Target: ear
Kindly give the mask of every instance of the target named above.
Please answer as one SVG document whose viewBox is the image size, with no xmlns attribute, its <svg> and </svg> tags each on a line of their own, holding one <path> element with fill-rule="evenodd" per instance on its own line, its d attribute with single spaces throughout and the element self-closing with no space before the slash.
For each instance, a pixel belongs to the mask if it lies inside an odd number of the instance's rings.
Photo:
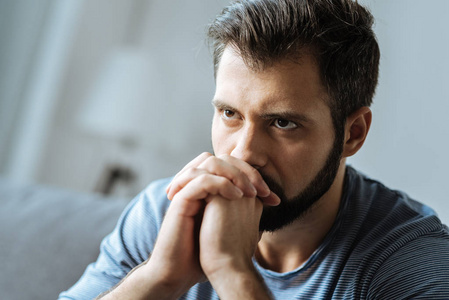
<svg viewBox="0 0 449 300">
<path fill-rule="evenodd" d="M 347 157 L 354 155 L 362 146 L 368 134 L 371 123 L 372 117 L 372 113 L 369 107 L 362 107 L 353 113 L 347 118 L 345 126 L 345 139 L 342 156 Z"/>
</svg>

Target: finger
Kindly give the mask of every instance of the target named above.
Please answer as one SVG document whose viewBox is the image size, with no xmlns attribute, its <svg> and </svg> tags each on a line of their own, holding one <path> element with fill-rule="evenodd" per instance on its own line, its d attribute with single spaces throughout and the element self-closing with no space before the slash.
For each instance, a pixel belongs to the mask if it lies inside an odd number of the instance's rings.
<svg viewBox="0 0 449 300">
<path fill-rule="evenodd" d="M 235 199 L 239 199 L 243 197 L 243 192 L 225 177 L 205 173 L 197 177 L 192 180 L 174 196 L 173 201 L 180 205 L 184 214 L 191 216 L 195 215 L 197 212 L 192 209 L 192 202 L 197 202 L 204 199 L 210 195 L 220 195 L 225 198 L 232 200 Z"/>
<path fill-rule="evenodd" d="M 225 177 L 233 183 L 240 189 L 244 192 L 245 196 L 250 197 L 255 197 L 257 194 L 257 190 L 251 182 L 244 172 L 234 165 L 233 164 L 221 159 L 214 156 L 208 158 L 197 167 L 203 169 L 212 174 Z"/>
<path fill-rule="evenodd" d="M 280 204 L 281 202 L 280 198 L 273 192 L 270 192 L 270 195 L 266 197 L 259 197 L 259 198 L 262 202 L 265 205 L 272 206 L 276 206 Z"/>
<path fill-rule="evenodd" d="M 194 168 L 198 167 L 201 163 L 209 157 L 214 155 L 207 152 L 203 152 L 191 161 L 180 170 L 175 176 L 166 189 L 166 192 L 168 195 L 172 185 L 172 184 L 176 179 L 177 177 L 188 169 L 190 168 Z"/>
<path fill-rule="evenodd" d="M 270 197 L 271 193 L 269 188 L 263 179 L 260 173 L 253 167 L 244 161 L 229 155 L 224 155 L 219 157 L 221 159 L 235 166 L 245 174 L 257 190 L 257 196 L 262 197 Z"/>
<path fill-rule="evenodd" d="M 172 182 L 169 190 L 167 194 L 168 199 L 172 200 L 174 196 L 192 180 L 197 177 L 204 174 L 210 174 L 218 176 L 223 176 L 233 183 L 248 197 L 254 197 L 257 195 L 257 191 L 244 173 L 234 166 L 219 159 L 213 156 L 211 156 L 201 163 L 198 168 L 189 168 L 178 174 Z"/>
<path fill-rule="evenodd" d="M 178 173 L 171 183 L 170 189 L 168 190 L 167 194 L 168 200 L 172 200 L 175 195 L 186 185 L 192 180 L 197 177 L 204 174 L 209 174 L 209 172 L 203 169 L 195 168 L 197 167 L 193 167 L 183 171 L 182 173 Z"/>
</svg>

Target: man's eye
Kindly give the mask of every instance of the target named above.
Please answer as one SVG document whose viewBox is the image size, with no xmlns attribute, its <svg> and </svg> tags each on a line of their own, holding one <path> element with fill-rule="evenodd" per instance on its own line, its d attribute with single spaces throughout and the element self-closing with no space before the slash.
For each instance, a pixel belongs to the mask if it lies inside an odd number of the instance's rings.
<svg viewBox="0 0 449 300">
<path fill-rule="evenodd" d="M 280 129 L 293 129 L 299 127 L 294 122 L 283 119 L 275 119 L 274 122 L 274 126 Z"/>
<path fill-rule="evenodd" d="M 222 116 L 226 119 L 232 119 L 236 117 L 236 113 L 233 111 L 225 109 L 224 111 L 223 109 Z"/>
</svg>

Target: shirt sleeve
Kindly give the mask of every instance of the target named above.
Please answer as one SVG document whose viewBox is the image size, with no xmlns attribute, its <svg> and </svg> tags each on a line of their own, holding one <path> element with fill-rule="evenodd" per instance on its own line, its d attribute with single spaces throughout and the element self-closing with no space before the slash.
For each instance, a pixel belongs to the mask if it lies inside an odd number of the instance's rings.
<svg viewBox="0 0 449 300">
<path fill-rule="evenodd" d="M 60 294 L 59 299 L 92 299 L 113 287 L 135 267 L 146 260 L 152 251 L 164 216 L 170 201 L 166 198 L 165 189 L 170 180 L 164 179 L 155 182 L 151 184 L 142 192 L 130 202 L 123 212 L 113 232 L 104 238 L 100 247 L 100 253 L 97 261 L 88 265 L 84 273 L 77 283 L 68 290 Z"/>
<path fill-rule="evenodd" d="M 449 299 L 449 239 L 446 231 L 442 229 L 442 232 L 422 236 L 408 243 L 388 258 L 380 267 L 376 273 L 370 287 L 367 299 Z"/>
</svg>

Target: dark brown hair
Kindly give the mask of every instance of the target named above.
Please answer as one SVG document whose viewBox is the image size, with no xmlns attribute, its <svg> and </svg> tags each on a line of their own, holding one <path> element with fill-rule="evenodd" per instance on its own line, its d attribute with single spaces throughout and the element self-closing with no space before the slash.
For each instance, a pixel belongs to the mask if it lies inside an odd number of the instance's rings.
<svg viewBox="0 0 449 300">
<path fill-rule="evenodd" d="M 380 54 L 375 35 L 372 29 L 373 17 L 366 8 L 351 0 L 239 0 L 226 7 L 209 27 L 208 34 L 213 50 L 215 75 L 225 47 L 231 45 L 236 48 L 247 65 L 254 69 L 261 69 L 285 58 L 295 59 L 302 49 L 311 49 L 318 63 L 321 77 L 330 97 L 328 104 L 331 110 L 334 125 L 338 139 L 342 139 L 345 120 L 351 113 L 364 106 L 371 106 L 378 78 L 378 69 Z"/>
</svg>

